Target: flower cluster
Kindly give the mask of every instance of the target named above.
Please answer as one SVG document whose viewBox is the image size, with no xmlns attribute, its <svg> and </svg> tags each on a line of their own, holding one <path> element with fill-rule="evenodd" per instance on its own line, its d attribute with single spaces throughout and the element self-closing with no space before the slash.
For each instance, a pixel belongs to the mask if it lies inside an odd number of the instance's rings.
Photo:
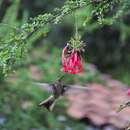
<svg viewBox="0 0 130 130">
<path fill-rule="evenodd" d="M 69 53 L 69 47 L 67 46 L 66 45 L 62 52 L 62 60 L 61 58 L 62 64 L 62 70 L 64 73 L 77 74 L 81 72 L 82 70 L 82 66 L 80 57 L 79 52 L 75 49 L 73 48 Z"/>
</svg>

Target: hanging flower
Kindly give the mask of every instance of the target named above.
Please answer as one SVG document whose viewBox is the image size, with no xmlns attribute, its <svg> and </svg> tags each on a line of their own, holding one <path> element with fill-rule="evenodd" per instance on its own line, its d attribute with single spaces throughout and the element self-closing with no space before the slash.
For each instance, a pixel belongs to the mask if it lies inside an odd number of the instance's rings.
<svg viewBox="0 0 130 130">
<path fill-rule="evenodd" d="M 62 60 L 61 58 L 62 62 L 62 70 L 64 73 L 77 74 L 81 72 L 82 70 L 82 66 L 80 57 L 79 52 L 75 49 L 73 48 L 71 52 L 69 52 L 69 47 L 67 46 L 63 49 L 62 54 Z"/>
<path fill-rule="evenodd" d="M 62 52 L 62 59 L 61 57 L 62 66 L 61 70 L 65 73 L 76 74 L 80 73 L 83 69 L 81 62 L 81 56 L 80 54 L 86 50 L 84 49 L 86 45 L 83 43 L 84 42 L 80 40 L 80 36 L 78 35 L 77 35 L 73 38 L 71 38 L 71 39 L 64 48 Z"/>
</svg>

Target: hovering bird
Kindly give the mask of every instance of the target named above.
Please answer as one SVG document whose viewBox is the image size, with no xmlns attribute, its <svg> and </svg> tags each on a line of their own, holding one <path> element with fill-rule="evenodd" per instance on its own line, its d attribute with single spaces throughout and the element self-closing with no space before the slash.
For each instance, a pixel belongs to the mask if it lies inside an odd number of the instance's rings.
<svg viewBox="0 0 130 130">
<path fill-rule="evenodd" d="M 34 82 L 33 84 L 37 86 L 38 86 L 46 91 L 50 92 L 51 93 L 52 93 L 47 99 L 42 101 L 39 105 L 40 107 L 44 107 L 50 111 L 52 111 L 54 107 L 56 102 L 60 97 L 70 93 L 76 92 L 74 91 L 77 90 L 75 91 L 79 90 L 86 91 L 90 90 L 90 89 L 86 87 L 82 87 L 77 85 L 63 85 L 61 82 L 61 77 L 57 82 L 53 84 L 43 83 Z"/>
<path fill-rule="evenodd" d="M 117 111 L 118 112 L 119 112 L 128 107 L 130 107 L 130 101 L 128 101 L 120 105 L 120 106 Z"/>
</svg>

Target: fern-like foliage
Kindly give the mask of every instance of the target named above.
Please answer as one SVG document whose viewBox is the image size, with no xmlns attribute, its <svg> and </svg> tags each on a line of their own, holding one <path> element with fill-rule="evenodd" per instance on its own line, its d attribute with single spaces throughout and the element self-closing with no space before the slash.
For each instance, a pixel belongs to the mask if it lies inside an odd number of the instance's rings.
<svg viewBox="0 0 130 130">
<path fill-rule="evenodd" d="M 86 8 L 89 6 L 92 10 L 90 15 L 89 21 L 94 19 L 100 24 L 111 24 L 115 22 L 116 22 L 116 20 L 120 18 L 130 11 L 130 0 L 66 0 L 66 1 L 62 7 L 54 9 L 53 13 L 49 13 L 41 14 L 35 17 L 30 19 L 27 23 L 25 23 L 20 27 L 18 27 L 18 25 L 16 21 L 17 20 L 13 20 L 13 23 L 16 23 L 15 25 L 11 25 L 5 26 L 1 23 L 0 30 L 1 30 L 0 35 L 0 75 L 3 76 L 5 75 L 17 65 L 20 64 L 21 59 L 23 58 L 27 51 L 28 47 L 30 44 L 29 39 L 35 34 L 40 31 L 44 34 L 46 34 L 49 30 L 44 29 L 44 28 L 48 28 L 50 25 L 54 25 L 59 23 L 63 21 L 64 17 L 70 14 L 71 14 L 77 10 L 79 10 L 82 8 Z M 11 8 L 17 10 L 18 6 L 18 0 L 16 0 Z M 10 19 L 8 15 L 6 18 Z M 16 17 L 16 13 L 14 17 L 15 18 Z M 3 22 L 4 23 L 4 19 Z"/>
</svg>

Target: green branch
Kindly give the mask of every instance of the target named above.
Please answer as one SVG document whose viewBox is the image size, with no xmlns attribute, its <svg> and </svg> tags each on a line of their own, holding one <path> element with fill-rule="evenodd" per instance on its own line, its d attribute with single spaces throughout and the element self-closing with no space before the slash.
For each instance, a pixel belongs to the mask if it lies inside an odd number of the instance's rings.
<svg viewBox="0 0 130 130">
<path fill-rule="evenodd" d="M 79 1 L 73 0 L 67 0 L 61 8 L 58 8 L 54 9 L 53 13 L 47 13 L 40 15 L 37 16 L 37 17 L 30 19 L 31 20 L 20 27 L 22 28 L 17 29 L 10 34 L 9 34 L 11 38 L 6 41 L 5 40 L 1 40 L 0 43 L 2 46 L 2 48 L 0 48 L 0 74 L 1 76 L 1 72 L 4 76 L 6 74 L 16 66 L 21 60 L 26 53 L 25 52 L 27 51 L 28 47 L 28 39 L 32 37 L 33 33 L 34 34 L 42 28 L 44 28 L 51 24 L 56 24 L 61 23 L 65 16 L 66 16 L 73 13 L 74 12 L 78 9 L 84 8 L 91 5 L 92 9 L 91 15 L 91 19 L 95 16 L 97 17 L 97 21 L 100 23 L 106 22 L 105 21 L 105 17 L 107 20 L 107 16 L 106 14 L 110 12 L 116 5 L 118 9 L 118 10 L 112 17 L 112 22 L 122 16 L 124 13 L 125 12 L 129 11 L 130 7 L 130 1 L 128 0 L 123 0 L 125 1 L 119 0 L 103 0 L 105 1 L 99 0 L 77 0 Z"/>
</svg>

